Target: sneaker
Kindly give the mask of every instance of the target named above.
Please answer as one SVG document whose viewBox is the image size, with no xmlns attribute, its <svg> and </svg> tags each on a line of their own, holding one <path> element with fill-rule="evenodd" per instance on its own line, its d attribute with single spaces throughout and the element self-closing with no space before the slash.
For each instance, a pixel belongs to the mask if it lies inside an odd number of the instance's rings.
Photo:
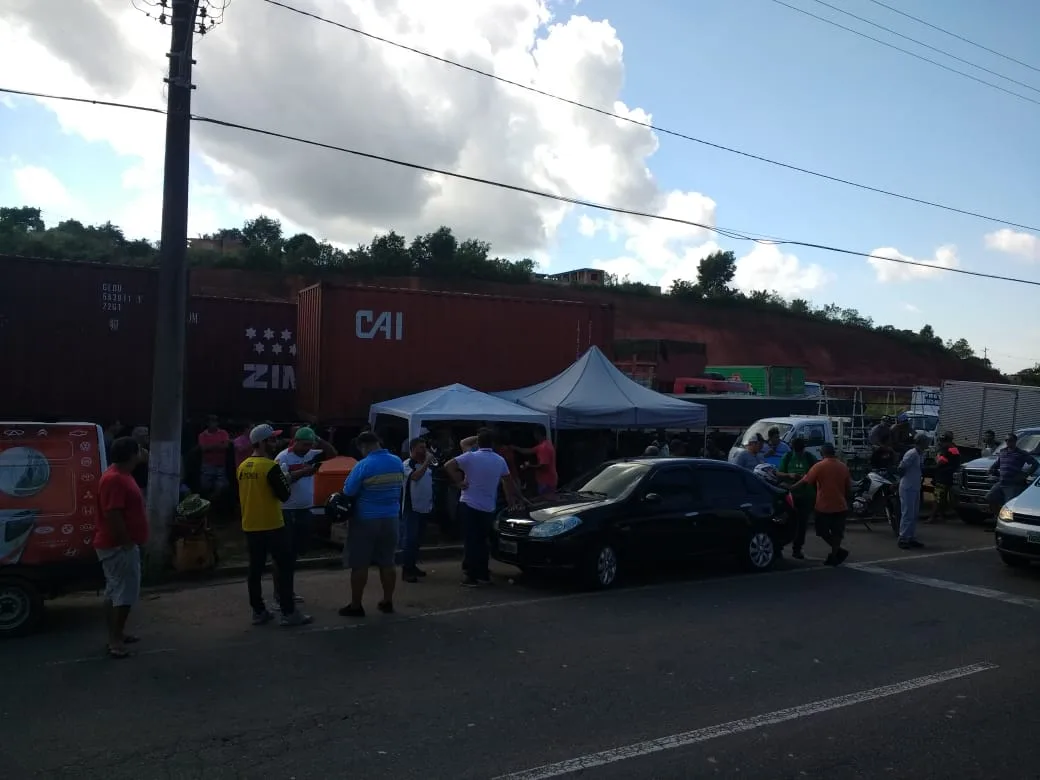
<svg viewBox="0 0 1040 780">
<path fill-rule="evenodd" d="M 348 605 L 339 609 L 338 614 L 342 617 L 352 617 L 361 618 L 365 617 L 365 609 L 361 606 L 356 607 L 348 604 Z"/>
<path fill-rule="evenodd" d="M 910 539 L 908 542 L 909 547 L 915 549 L 920 549 L 925 547 L 925 545 L 916 539 Z"/>
<path fill-rule="evenodd" d="M 824 561 L 824 565 L 831 566 L 835 565 L 835 561 L 834 554 L 828 554 Z"/>
<path fill-rule="evenodd" d="M 900 539 L 898 543 L 899 549 L 908 550 L 913 548 L 909 541 Z"/>
<path fill-rule="evenodd" d="M 479 587 L 481 583 L 477 579 L 472 577 L 467 576 L 462 579 L 461 584 L 462 587 L 474 588 Z"/>
<path fill-rule="evenodd" d="M 419 580 L 418 575 L 411 571 L 403 570 L 402 573 L 402 581 L 409 583 L 417 583 Z"/>
<path fill-rule="evenodd" d="M 835 556 L 833 565 L 838 566 L 842 564 L 849 556 L 849 551 L 843 548 L 837 552 Z"/>
<path fill-rule="evenodd" d="M 298 610 L 294 610 L 293 612 L 287 615 L 283 615 L 280 620 L 281 627 L 291 627 L 307 625 L 313 622 L 313 617 Z"/>
<path fill-rule="evenodd" d="M 392 602 L 388 601 L 380 601 L 377 606 L 380 612 L 387 614 L 394 614 L 394 608 Z"/>
<path fill-rule="evenodd" d="M 270 611 L 265 608 L 263 611 L 254 611 L 252 617 L 252 625 L 256 626 L 265 625 L 273 620 L 274 616 Z"/>
</svg>

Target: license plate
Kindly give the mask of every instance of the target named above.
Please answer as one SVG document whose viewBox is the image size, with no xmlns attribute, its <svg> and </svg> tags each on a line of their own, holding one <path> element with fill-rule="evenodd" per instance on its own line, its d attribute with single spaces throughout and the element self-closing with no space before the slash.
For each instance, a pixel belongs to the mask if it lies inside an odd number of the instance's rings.
<svg viewBox="0 0 1040 780">
<path fill-rule="evenodd" d="M 1026 539 L 1027 543 L 1040 544 L 1040 531 L 1036 531 L 1032 532 L 1026 532 Z"/>
<path fill-rule="evenodd" d="M 503 540 L 499 539 L 498 546 L 500 551 L 507 554 L 517 554 L 518 550 L 518 544 L 514 541 Z M 1039 537 L 1036 541 L 1040 541 Z"/>
</svg>

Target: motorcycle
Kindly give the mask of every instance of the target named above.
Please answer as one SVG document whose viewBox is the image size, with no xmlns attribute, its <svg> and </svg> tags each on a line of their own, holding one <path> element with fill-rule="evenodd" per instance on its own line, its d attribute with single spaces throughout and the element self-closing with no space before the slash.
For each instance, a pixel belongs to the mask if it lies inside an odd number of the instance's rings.
<svg viewBox="0 0 1040 780">
<path fill-rule="evenodd" d="M 873 469 L 855 486 L 851 510 L 852 516 L 866 520 L 884 518 L 894 534 L 898 535 L 900 519 L 897 479 L 887 470 Z"/>
</svg>

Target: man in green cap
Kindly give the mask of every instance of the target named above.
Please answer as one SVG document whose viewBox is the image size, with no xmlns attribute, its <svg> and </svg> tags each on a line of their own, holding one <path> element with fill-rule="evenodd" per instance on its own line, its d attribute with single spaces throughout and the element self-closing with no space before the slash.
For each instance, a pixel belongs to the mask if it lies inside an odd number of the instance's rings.
<svg viewBox="0 0 1040 780">
<path fill-rule="evenodd" d="M 322 460 L 335 457 L 337 453 L 331 444 L 319 438 L 311 427 L 303 426 L 296 430 L 288 447 L 278 454 L 274 459 L 290 481 L 291 497 L 283 503 L 283 515 L 291 543 L 294 561 L 306 550 L 312 524 L 312 510 L 314 503 L 314 477 Z M 300 603 L 304 600 L 294 593 L 294 601 Z M 277 571 L 272 575 L 277 579 Z"/>
</svg>

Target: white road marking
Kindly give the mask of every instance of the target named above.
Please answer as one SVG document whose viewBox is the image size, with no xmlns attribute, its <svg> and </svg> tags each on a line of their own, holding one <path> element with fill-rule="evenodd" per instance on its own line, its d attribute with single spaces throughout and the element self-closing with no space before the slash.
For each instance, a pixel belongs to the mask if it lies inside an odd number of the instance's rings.
<svg viewBox="0 0 1040 780">
<path fill-rule="evenodd" d="M 995 664 L 983 662 L 924 676 L 902 682 L 823 700 L 657 739 L 641 742 L 519 772 L 498 776 L 493 780 L 546 780 L 579 771 L 705 742 L 770 726 L 905 693 L 998 668 Z"/>
<path fill-rule="evenodd" d="M 919 554 L 909 553 L 895 557 L 869 560 L 859 563 L 846 564 L 846 568 L 855 568 L 861 566 L 900 562 L 912 562 L 918 560 L 979 552 L 991 552 L 995 549 L 992 544 L 982 547 L 958 549 Z"/>
<path fill-rule="evenodd" d="M 1040 609 L 1040 599 L 1032 598 L 985 587 L 968 585 L 952 581 L 933 578 L 895 570 L 864 564 L 856 564 L 849 567 L 854 570 L 906 582 L 995 600 L 1019 606 Z"/>
</svg>

